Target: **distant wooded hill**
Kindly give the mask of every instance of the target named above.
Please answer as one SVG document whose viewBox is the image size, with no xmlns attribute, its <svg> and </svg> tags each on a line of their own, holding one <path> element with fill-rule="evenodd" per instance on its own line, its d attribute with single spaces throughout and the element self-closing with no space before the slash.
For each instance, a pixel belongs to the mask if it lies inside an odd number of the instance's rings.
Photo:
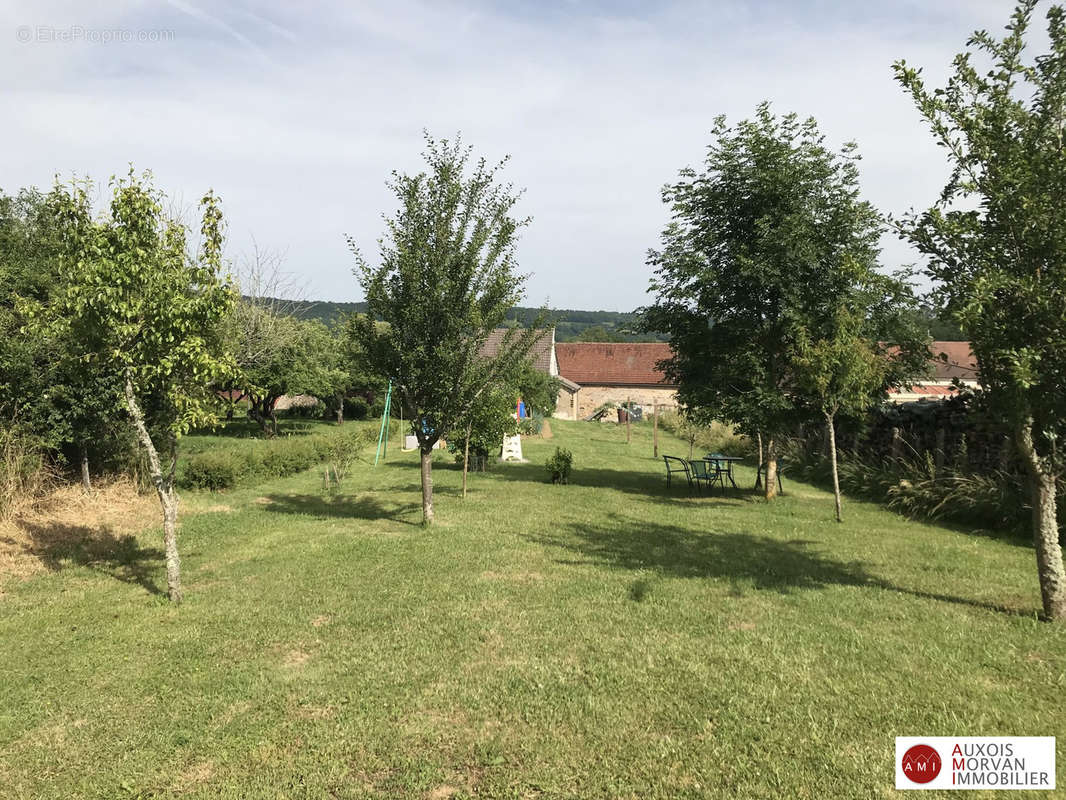
<svg viewBox="0 0 1066 800">
<path fill-rule="evenodd" d="M 665 341 L 665 337 L 633 332 L 638 317 L 631 312 L 592 311 L 561 309 L 551 311 L 555 324 L 557 341 Z M 365 312 L 366 303 L 356 302 L 309 301 L 295 304 L 295 314 L 301 318 L 318 320 L 332 327 L 346 315 Z M 515 307 L 509 312 L 508 320 L 515 325 L 527 325 L 536 318 L 540 309 L 525 307 Z"/>
<path fill-rule="evenodd" d="M 645 342 L 666 341 L 666 337 L 654 334 L 636 333 L 637 314 L 630 312 L 595 311 L 558 309 L 551 312 L 555 321 L 557 341 L 614 341 Z M 309 301 L 295 304 L 295 314 L 302 319 L 315 319 L 334 327 L 345 315 L 364 312 L 366 307 L 362 302 L 350 303 L 321 301 Z M 954 322 L 943 318 L 932 308 L 923 305 L 916 313 L 921 324 L 926 326 L 934 340 L 961 340 L 965 337 Z M 513 307 L 509 313 L 508 320 L 514 325 L 529 325 L 536 317 L 540 309 L 527 307 Z"/>
</svg>

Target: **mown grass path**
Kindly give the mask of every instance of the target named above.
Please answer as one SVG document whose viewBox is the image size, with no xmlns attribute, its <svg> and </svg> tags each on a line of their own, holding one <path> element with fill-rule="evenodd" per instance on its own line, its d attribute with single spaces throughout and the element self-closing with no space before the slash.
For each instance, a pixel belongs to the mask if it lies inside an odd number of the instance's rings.
<svg viewBox="0 0 1066 800">
<path fill-rule="evenodd" d="M 636 426 L 632 445 L 617 426 L 553 422 L 555 440 L 524 442 L 529 463 L 472 475 L 468 499 L 458 498 L 459 474 L 442 453 L 436 471 L 438 526 L 419 528 L 418 470 L 415 455 L 393 452 L 377 470 L 360 462 L 330 500 L 318 470 L 222 495 L 184 493 L 182 541 L 187 602 L 175 609 L 164 600 L 158 531 L 148 530 L 117 559 L 69 564 L 30 579 L 6 582 L 0 611 L 0 797 L 640 797 L 891 797 L 895 735 L 1066 735 L 1066 632 L 1035 620 L 1039 604 L 1032 551 L 1014 542 L 905 520 L 871 505 L 848 501 L 843 526 L 833 523 L 831 495 L 786 479 L 786 496 L 769 505 L 745 493 L 709 498 L 666 490 L 660 462 L 651 460 L 650 426 Z M 575 470 L 569 487 L 546 484 L 543 462 L 557 444 L 573 449 Z M 664 436 L 664 451 L 685 456 L 685 446 Z M 738 482 L 750 487 L 753 472 L 741 467 Z"/>
</svg>

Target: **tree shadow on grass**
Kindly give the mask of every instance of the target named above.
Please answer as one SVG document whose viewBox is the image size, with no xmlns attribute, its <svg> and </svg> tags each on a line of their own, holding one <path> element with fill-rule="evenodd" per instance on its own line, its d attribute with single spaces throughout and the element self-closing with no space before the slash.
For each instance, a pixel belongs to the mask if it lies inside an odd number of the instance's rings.
<svg viewBox="0 0 1066 800">
<path fill-rule="evenodd" d="M 745 532 L 719 532 L 629 520 L 616 516 L 594 525 L 571 524 L 560 535 L 528 537 L 539 543 L 567 550 L 582 557 L 577 560 L 562 560 L 566 564 L 599 564 L 632 570 L 653 570 L 669 577 L 726 579 L 735 583 L 748 582 L 756 588 L 784 592 L 835 585 L 857 586 L 870 585 L 872 578 L 859 562 L 841 562 L 811 551 L 804 540 L 787 541 Z"/>
<path fill-rule="evenodd" d="M 645 471 L 602 468 L 574 468 L 569 481 L 570 485 L 603 488 L 639 495 L 650 502 L 671 505 L 689 499 L 708 502 L 712 500 L 717 504 L 739 505 L 747 503 L 761 494 L 741 486 L 736 489 L 728 484 L 724 492 L 720 487 L 704 488 L 689 487 L 683 475 L 675 475 L 671 485 L 667 487 L 665 473 L 658 474 Z M 495 464 L 488 474 L 498 476 L 498 479 L 540 483 L 549 483 L 543 464 L 527 463 Z"/>
<path fill-rule="evenodd" d="M 388 520 L 409 525 L 419 525 L 408 516 L 421 508 L 420 503 L 384 503 L 376 497 L 367 495 L 357 496 L 337 495 L 333 497 L 305 494 L 301 495 L 276 494 L 266 496 L 270 502 L 263 507 L 271 512 L 311 516 L 318 519 L 343 518 L 374 520 Z"/>
<path fill-rule="evenodd" d="M 596 524 L 572 524 L 556 535 L 531 535 L 526 538 L 544 545 L 565 550 L 581 557 L 573 560 L 559 559 L 560 564 L 596 564 L 634 570 L 652 570 L 669 577 L 724 579 L 735 585 L 748 584 L 757 589 L 786 593 L 794 590 L 815 589 L 834 585 L 859 587 L 897 592 L 919 598 L 1012 615 L 1031 615 L 1032 611 L 979 600 L 900 586 L 871 573 L 858 561 L 839 561 L 812 550 L 809 546 L 820 542 L 804 539 L 784 540 L 743 531 L 735 532 L 715 531 L 631 520 L 616 515 Z"/>
<path fill-rule="evenodd" d="M 159 548 L 142 546 L 133 535 L 116 535 L 109 526 L 94 527 L 59 523 L 37 524 L 23 520 L 17 525 L 27 538 L 21 541 L 6 539 L 6 543 L 18 546 L 28 555 L 33 556 L 51 571 L 57 572 L 69 564 L 87 566 L 123 582 L 139 586 L 152 594 L 163 595 L 164 591 L 157 585 L 155 577 L 165 555 Z"/>
</svg>

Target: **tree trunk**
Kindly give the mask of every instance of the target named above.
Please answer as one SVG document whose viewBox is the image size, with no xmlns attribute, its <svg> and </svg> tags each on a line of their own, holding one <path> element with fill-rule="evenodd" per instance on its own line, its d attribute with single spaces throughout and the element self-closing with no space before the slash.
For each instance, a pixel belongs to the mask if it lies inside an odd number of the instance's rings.
<svg viewBox="0 0 1066 800">
<path fill-rule="evenodd" d="M 163 510 L 165 557 L 167 574 L 168 592 L 170 600 L 176 603 L 181 602 L 183 595 L 181 584 L 180 561 L 177 540 L 178 498 L 172 486 L 165 492 L 158 492 Z"/>
<path fill-rule="evenodd" d="M 462 476 L 462 497 L 465 499 L 467 491 L 467 478 L 469 467 L 469 454 L 470 438 L 472 434 L 472 425 L 468 425 L 464 447 L 463 475 Z"/>
<path fill-rule="evenodd" d="M 431 525 L 434 519 L 433 502 L 433 490 L 431 466 L 432 462 L 432 446 L 423 445 L 420 452 L 421 458 L 421 481 L 422 493 L 423 525 Z"/>
<path fill-rule="evenodd" d="M 265 411 L 267 399 L 253 399 L 248 411 L 248 416 L 258 424 L 262 432 L 269 438 L 271 433 L 268 423 L 268 419 Z"/>
<path fill-rule="evenodd" d="M 344 410 L 343 408 L 344 396 L 342 393 L 337 396 L 336 424 L 339 426 L 343 424 L 344 420 Z"/>
<path fill-rule="evenodd" d="M 126 403 L 138 437 L 147 454 L 151 479 L 159 497 L 163 513 L 164 537 L 169 600 L 175 603 L 181 603 L 182 596 L 179 555 L 177 541 L 177 525 L 178 499 L 173 487 L 174 476 L 176 464 L 176 443 L 171 440 L 171 461 L 168 473 L 164 475 L 158 453 L 145 424 L 144 418 L 134 393 L 131 379 L 127 377 L 125 389 Z"/>
<path fill-rule="evenodd" d="M 1033 421 L 1029 416 L 1019 427 L 1017 433 L 1017 447 L 1025 463 L 1032 495 L 1034 543 L 1045 619 L 1062 621 L 1066 616 L 1066 576 L 1060 544 L 1056 510 L 1056 477 L 1047 460 L 1037 453 L 1032 435 Z"/>
<path fill-rule="evenodd" d="M 768 435 L 765 444 L 765 473 L 764 496 L 767 501 L 773 499 L 778 495 L 777 476 L 777 459 L 774 435 Z"/>
<path fill-rule="evenodd" d="M 83 488 L 86 493 L 91 493 L 91 483 L 89 467 L 89 461 L 86 447 L 83 443 L 79 448 L 80 452 L 80 465 Z"/>
<path fill-rule="evenodd" d="M 835 432 L 834 415 L 829 412 L 825 412 L 828 436 L 835 504 L 836 522 L 842 522 L 841 496 L 839 484 L 837 453 Z"/>
</svg>

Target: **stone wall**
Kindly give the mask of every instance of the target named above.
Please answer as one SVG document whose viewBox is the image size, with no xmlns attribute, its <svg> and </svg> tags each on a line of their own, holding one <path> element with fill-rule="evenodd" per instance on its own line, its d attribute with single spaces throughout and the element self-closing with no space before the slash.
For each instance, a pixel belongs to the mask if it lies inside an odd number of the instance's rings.
<svg viewBox="0 0 1066 800">
<path fill-rule="evenodd" d="M 600 406 L 607 402 L 619 405 L 629 400 L 644 407 L 646 418 L 650 416 L 654 404 L 673 407 L 677 405 L 676 390 L 672 388 L 601 386 L 583 385 L 577 395 L 577 418 L 582 419 L 590 415 Z"/>
<path fill-rule="evenodd" d="M 579 392 L 572 392 L 564 386 L 559 389 L 554 417 L 564 419 L 580 419 L 577 415 L 577 401 Z"/>
</svg>

